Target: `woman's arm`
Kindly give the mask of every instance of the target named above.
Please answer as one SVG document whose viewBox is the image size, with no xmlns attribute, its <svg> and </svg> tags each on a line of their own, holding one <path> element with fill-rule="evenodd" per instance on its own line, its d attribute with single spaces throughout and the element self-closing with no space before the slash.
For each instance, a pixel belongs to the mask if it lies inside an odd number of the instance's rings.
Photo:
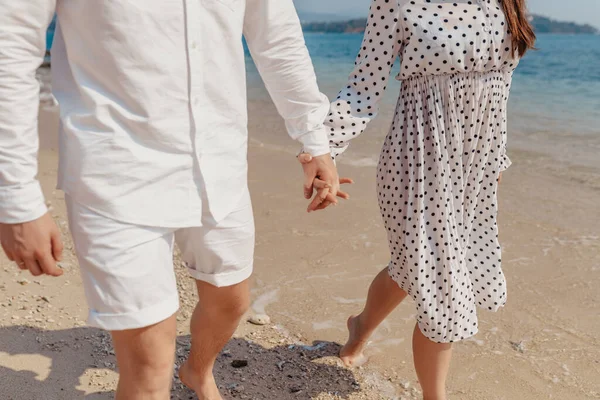
<svg viewBox="0 0 600 400">
<path fill-rule="evenodd" d="M 336 100 L 332 102 L 330 112 L 325 123 L 328 131 L 332 156 L 336 157 L 347 149 L 349 141 L 362 133 L 365 129 L 368 122 L 376 116 L 379 108 L 378 104 L 385 90 L 394 63 L 400 52 L 402 45 L 403 31 L 399 17 L 400 0 L 372 0 L 366 29 L 360 51 L 355 62 L 355 67 L 350 75 L 347 86 L 339 92 Z"/>
</svg>

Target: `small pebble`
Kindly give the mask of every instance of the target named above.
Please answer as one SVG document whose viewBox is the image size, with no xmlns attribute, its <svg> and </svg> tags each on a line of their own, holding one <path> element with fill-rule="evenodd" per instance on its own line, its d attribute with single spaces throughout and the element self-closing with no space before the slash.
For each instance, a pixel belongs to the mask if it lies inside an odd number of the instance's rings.
<svg viewBox="0 0 600 400">
<path fill-rule="evenodd" d="M 297 393 L 302 391 L 302 388 L 298 386 L 294 386 L 290 387 L 290 392 L 293 393 Z"/>
<path fill-rule="evenodd" d="M 248 361 L 246 360 L 233 360 L 231 364 L 232 367 L 236 368 L 240 368 L 247 367 L 248 365 Z"/>
<path fill-rule="evenodd" d="M 243 392 L 245 389 L 246 388 L 242 385 L 236 385 L 232 390 L 232 392 L 239 393 Z"/>
<path fill-rule="evenodd" d="M 254 314 L 247 320 L 251 323 L 257 325 L 265 325 L 270 324 L 271 321 L 269 316 L 265 314 Z"/>
<path fill-rule="evenodd" d="M 515 350 L 521 353 L 524 353 L 525 351 L 525 346 L 523 341 L 515 342 L 511 341 L 510 343 Z"/>
</svg>

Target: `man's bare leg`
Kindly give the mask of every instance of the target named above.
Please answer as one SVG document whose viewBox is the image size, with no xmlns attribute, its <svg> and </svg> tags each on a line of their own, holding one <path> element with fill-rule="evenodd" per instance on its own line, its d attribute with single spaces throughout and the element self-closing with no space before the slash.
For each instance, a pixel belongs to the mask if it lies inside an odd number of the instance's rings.
<svg viewBox="0 0 600 400">
<path fill-rule="evenodd" d="M 120 375 L 117 389 L 116 400 L 169 400 L 173 372 L 176 336 L 176 320 L 174 315 L 167 319 L 154 325 L 144 328 L 111 332 Z"/>
<path fill-rule="evenodd" d="M 192 316 L 191 324 L 192 344 L 189 358 L 179 371 L 180 378 L 183 383 L 195 392 L 200 400 L 222 400 L 213 375 L 213 369 L 217 356 L 230 339 L 237 327 L 241 318 L 249 307 L 250 297 L 248 280 L 236 285 L 219 288 L 201 281 L 197 281 L 199 301 Z"/>
</svg>

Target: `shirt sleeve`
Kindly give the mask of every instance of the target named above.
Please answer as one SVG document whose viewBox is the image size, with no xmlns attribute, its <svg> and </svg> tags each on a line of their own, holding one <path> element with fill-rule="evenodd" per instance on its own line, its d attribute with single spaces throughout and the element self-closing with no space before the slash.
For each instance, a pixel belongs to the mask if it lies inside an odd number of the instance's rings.
<svg viewBox="0 0 600 400">
<path fill-rule="evenodd" d="M 403 32 L 398 18 L 399 14 L 399 5 L 398 0 L 372 0 L 366 29 L 360 50 L 355 62 L 355 67 L 349 77 L 347 86 L 340 91 L 335 101 L 331 103 L 330 112 L 325 122 L 328 131 L 332 156 L 335 158 L 346 150 L 349 144 L 349 140 L 355 138 L 364 131 L 369 121 L 376 117 L 379 109 L 379 103 L 384 93 L 394 64 L 399 55 L 401 49 Z"/>
<path fill-rule="evenodd" d="M 328 138 L 323 124 L 329 109 L 329 99 L 319 91 L 314 69 L 304 39 L 299 19 L 292 0 L 248 0 L 244 24 L 244 34 L 250 52 L 279 113 L 284 119 L 289 136 L 302 143 L 304 151 L 314 156 L 329 154 Z"/>
<path fill-rule="evenodd" d="M 41 187 L 37 179 L 37 156 L 39 145 L 38 129 L 39 85 L 35 73 L 43 61 L 46 47 L 46 30 L 51 21 L 55 8 L 55 0 L 30 0 L 24 1 L 0 0 L 0 193 L 0 223 L 21 223 L 37 219 L 47 212 Z"/>
</svg>

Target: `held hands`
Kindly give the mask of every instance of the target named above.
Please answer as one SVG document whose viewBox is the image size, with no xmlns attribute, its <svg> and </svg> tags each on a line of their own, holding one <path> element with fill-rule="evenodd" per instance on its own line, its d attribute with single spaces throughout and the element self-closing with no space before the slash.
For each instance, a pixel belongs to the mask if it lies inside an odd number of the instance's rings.
<svg viewBox="0 0 600 400">
<path fill-rule="evenodd" d="M 29 270 L 32 275 L 37 276 L 44 274 L 52 276 L 60 276 L 64 272 L 56 265 L 62 256 L 63 246 L 59 231 L 56 225 L 49 214 L 45 215 L 33 221 L 17 224 L 0 224 L 0 242 L 4 251 L 9 259 L 15 262 L 21 270 Z"/>
<path fill-rule="evenodd" d="M 302 153 L 297 157 L 302 166 L 304 171 L 304 195 L 306 199 L 310 199 L 316 189 L 317 194 L 308 206 L 307 211 L 310 212 L 324 209 L 332 204 L 337 205 L 338 202 L 337 197 L 345 199 L 349 198 L 348 194 L 340 190 L 340 184 L 354 183 L 350 178 L 339 178 L 336 168 L 331 158 L 328 154 L 320 156 L 314 157 L 306 153 Z"/>
</svg>

